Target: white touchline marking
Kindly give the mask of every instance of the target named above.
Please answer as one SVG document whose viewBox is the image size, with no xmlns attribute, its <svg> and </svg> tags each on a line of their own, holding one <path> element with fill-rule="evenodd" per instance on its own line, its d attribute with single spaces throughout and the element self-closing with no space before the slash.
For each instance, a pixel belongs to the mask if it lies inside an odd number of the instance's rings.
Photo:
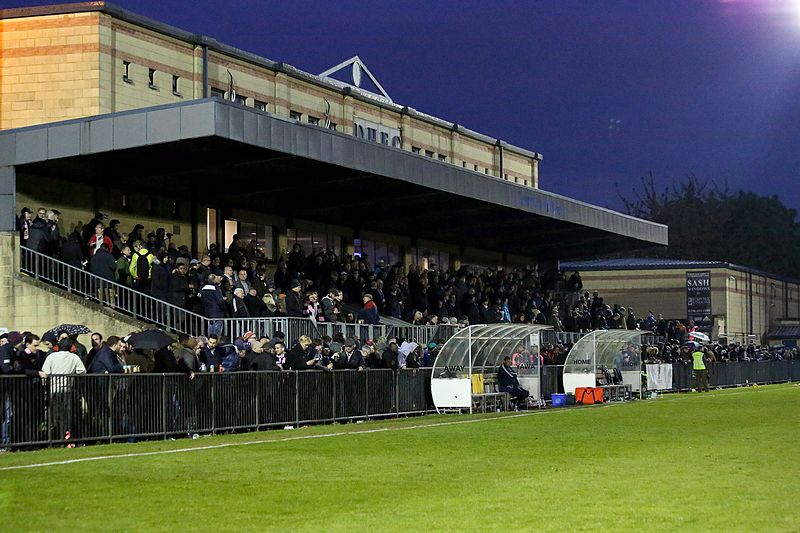
<svg viewBox="0 0 800 533">
<path fill-rule="evenodd" d="M 131 453 L 78 458 L 66 460 L 31 464 L 0 467 L 0 471 L 4 471 L 35 468 L 114 459 L 172 454 L 206 450 L 285 442 L 301 440 L 377 433 L 395 431 L 403 431 L 491 421 L 504 420 L 546 413 L 571 412 L 567 409 L 555 411 L 536 411 L 519 413 L 495 417 L 453 421 L 398 427 L 389 427 L 350 431 L 299 436 L 232 443 L 225 443 L 212 445 L 145 452 L 137 452 Z"/>
<path fill-rule="evenodd" d="M 58 461 L 0 467 L 0 471 L 6 471 L 72 464 L 85 462 L 137 457 L 161 455 L 226 448 L 285 442 L 291 441 L 377 433 L 395 431 L 403 431 L 491 421 L 504 420 L 546 413 L 566 413 L 575 412 L 575 409 L 549 409 L 543 410 L 519 413 L 494 417 L 452 421 L 399 427 L 389 427 L 350 431 L 260 440 L 235 443 L 227 443 L 178 449 L 87 457 Z M 661 399 L 655 400 L 652 404 L 695 398 L 705 398 L 723 396 L 715 393 L 703 394 L 680 393 Z M 729 392 L 723 395 L 730 396 L 748 393 L 753 388 L 747 388 L 741 391 Z M 618 405 L 630 405 L 624 402 L 611 402 L 603 404 L 603 408 Z M 587 407 L 580 407 L 581 410 Z"/>
</svg>

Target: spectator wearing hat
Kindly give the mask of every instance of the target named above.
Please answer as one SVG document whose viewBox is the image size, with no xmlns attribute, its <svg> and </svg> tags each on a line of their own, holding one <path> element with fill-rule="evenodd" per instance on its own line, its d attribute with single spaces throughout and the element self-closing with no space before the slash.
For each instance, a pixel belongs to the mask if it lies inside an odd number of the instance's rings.
<svg viewBox="0 0 800 533">
<path fill-rule="evenodd" d="M 340 369 L 363 370 L 368 367 L 361 351 L 356 348 L 356 343 L 353 338 L 348 338 L 345 342 L 342 350 L 339 354 L 338 359 L 334 354 L 334 367 Z"/>
<path fill-rule="evenodd" d="M 365 306 L 358 312 L 358 323 L 363 324 L 380 324 L 378 309 L 370 294 L 365 294 L 362 299 Z"/>
<path fill-rule="evenodd" d="M 423 354 L 423 358 L 422 365 L 425 367 L 431 367 L 439 353 L 440 347 L 435 341 L 430 341 L 426 347 L 426 349 Z"/>
<path fill-rule="evenodd" d="M 300 282 L 296 279 L 292 279 L 289 284 L 289 289 L 286 294 L 285 302 L 286 306 L 286 313 L 288 317 L 303 317 L 303 306 L 301 296 L 302 288 Z"/>
</svg>

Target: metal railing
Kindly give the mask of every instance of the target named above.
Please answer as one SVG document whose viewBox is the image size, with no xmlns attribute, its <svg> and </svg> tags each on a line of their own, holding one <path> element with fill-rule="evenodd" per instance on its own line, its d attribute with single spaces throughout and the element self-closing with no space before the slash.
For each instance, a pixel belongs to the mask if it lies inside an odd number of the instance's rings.
<svg viewBox="0 0 800 533">
<path fill-rule="evenodd" d="M 203 316 L 173 305 L 124 285 L 108 280 L 25 247 L 20 247 L 22 252 L 20 270 L 35 279 L 44 281 L 68 292 L 100 303 L 110 308 L 139 320 L 157 325 L 168 331 L 190 335 L 206 334 L 208 320 Z"/>
<path fill-rule="evenodd" d="M 433 410 L 430 393 L 430 368 L 395 371 L 387 370 L 354 371 L 349 370 L 289 372 L 242 372 L 197 374 L 191 379 L 186 374 L 121 374 L 50 376 L 44 379 L 21 376 L 0 376 L 0 398 L 2 402 L 2 447 L 51 445 L 72 442 L 105 442 L 262 428 L 425 413 Z"/>
<path fill-rule="evenodd" d="M 456 333 L 460 328 L 456 325 L 413 325 L 403 326 L 393 325 L 389 327 L 388 335 L 411 342 L 415 342 L 421 345 L 425 345 L 434 340 L 438 342 L 446 341 Z"/>
<path fill-rule="evenodd" d="M 316 322 L 316 328 L 319 335 L 333 337 L 337 334 L 341 333 L 345 338 L 354 337 L 361 339 L 376 339 L 387 336 L 387 326 L 379 324 L 375 325 L 369 324 L 359 324 L 336 322 Z"/>
<path fill-rule="evenodd" d="M 709 382 L 711 387 L 728 387 L 752 384 L 763 384 L 800 381 L 800 361 L 773 361 L 749 361 L 719 362 L 709 365 Z M 690 390 L 696 386 L 693 376 L 692 363 L 672 363 L 672 386 L 670 390 L 675 392 Z"/>
</svg>

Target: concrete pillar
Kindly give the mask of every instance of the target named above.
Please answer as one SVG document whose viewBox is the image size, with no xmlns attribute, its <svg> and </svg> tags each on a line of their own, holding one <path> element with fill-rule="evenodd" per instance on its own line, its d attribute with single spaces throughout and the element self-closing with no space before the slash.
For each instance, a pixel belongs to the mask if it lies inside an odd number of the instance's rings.
<svg viewBox="0 0 800 533">
<path fill-rule="evenodd" d="M 12 232 L 16 230 L 16 207 L 15 203 L 16 191 L 16 178 L 15 167 L 11 166 L 0 167 L 0 232 L 5 231 Z"/>
</svg>

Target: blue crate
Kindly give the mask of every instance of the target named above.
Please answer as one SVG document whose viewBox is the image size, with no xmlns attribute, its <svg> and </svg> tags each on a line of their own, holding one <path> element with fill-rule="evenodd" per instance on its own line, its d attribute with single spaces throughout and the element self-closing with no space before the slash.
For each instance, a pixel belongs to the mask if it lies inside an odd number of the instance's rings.
<svg viewBox="0 0 800 533">
<path fill-rule="evenodd" d="M 552 400 L 552 407 L 562 407 L 566 405 L 566 394 L 552 394 L 551 398 Z"/>
</svg>

